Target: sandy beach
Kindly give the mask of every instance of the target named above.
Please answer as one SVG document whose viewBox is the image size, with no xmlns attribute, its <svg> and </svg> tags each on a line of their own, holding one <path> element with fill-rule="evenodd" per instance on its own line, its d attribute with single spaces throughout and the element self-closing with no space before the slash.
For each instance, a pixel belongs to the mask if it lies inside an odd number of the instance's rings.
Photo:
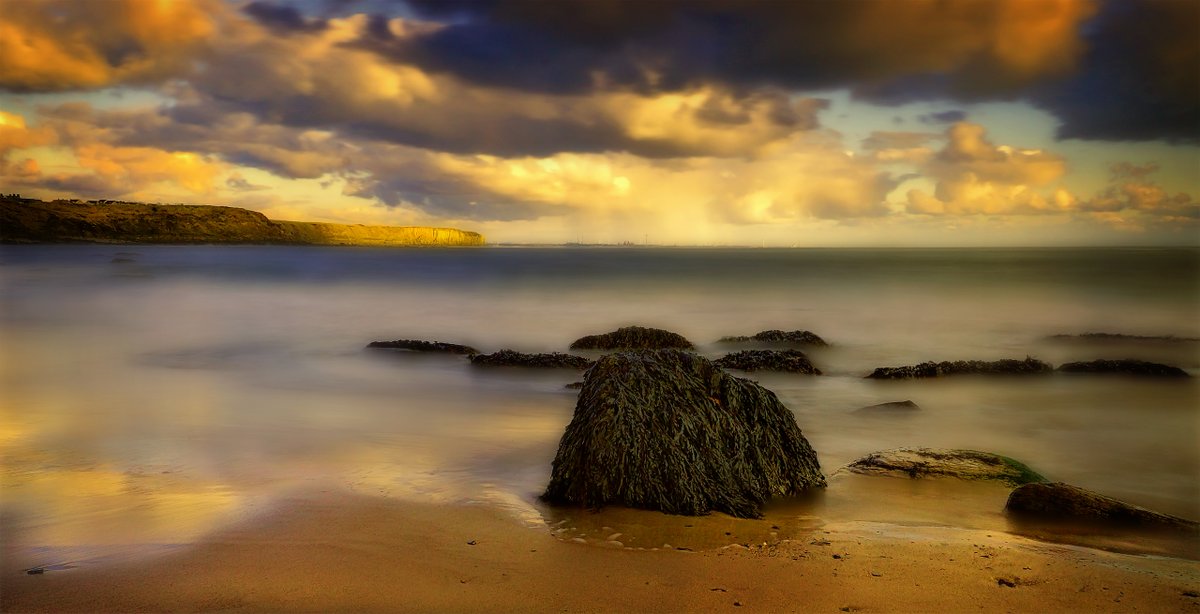
<svg viewBox="0 0 1200 614">
<path fill-rule="evenodd" d="M 785 539 L 701 550 L 637 550 L 611 542 L 583 544 L 554 536 L 550 527 L 529 525 L 500 510 L 482 505 L 425 505 L 339 492 L 288 495 L 266 513 L 216 532 L 197 543 L 165 554 L 121 563 L 27 575 L 18 557 L 5 557 L 2 606 L 8 612 L 247 611 L 555 611 L 694 612 L 698 611 L 927 612 L 1200 612 L 1200 562 L 1161 557 L 1139 556 L 1036 541 L 1001 532 L 860 522 L 828 523 Z M 719 541 L 730 518 L 718 514 L 688 520 L 694 529 Z M 771 520 L 744 521 L 746 530 Z M 742 538 L 735 533 L 723 539 L 735 543 Z"/>
</svg>

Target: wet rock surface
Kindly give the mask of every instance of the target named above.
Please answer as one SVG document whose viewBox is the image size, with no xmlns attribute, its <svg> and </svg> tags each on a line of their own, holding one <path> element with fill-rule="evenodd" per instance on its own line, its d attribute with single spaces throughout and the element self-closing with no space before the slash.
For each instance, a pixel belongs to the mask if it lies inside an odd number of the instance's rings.
<svg viewBox="0 0 1200 614">
<path fill-rule="evenodd" d="M 585 369 L 591 366 L 594 361 L 578 356 L 562 353 L 522 353 L 507 349 L 489 354 L 477 354 L 470 356 L 471 364 L 479 366 L 510 366 L 536 368 L 562 368 Z"/>
<path fill-rule="evenodd" d="M 879 414 L 906 413 L 922 409 L 919 405 L 910 400 L 888 402 L 862 407 L 857 409 L 852 413 Z"/>
<path fill-rule="evenodd" d="M 910 379 L 927 378 L 956 375 L 1024 375 L 1047 374 L 1053 371 L 1053 366 L 1039 360 L 1027 357 L 1023 360 L 1005 359 L 994 361 L 957 361 L 927 362 L 909 366 L 876 368 L 867 378 L 874 379 Z"/>
<path fill-rule="evenodd" d="M 804 330 L 784 331 L 775 329 L 760 332 L 752 336 L 732 336 L 719 338 L 718 343 L 738 343 L 755 342 L 819 346 L 828 346 L 827 342 L 819 336 L 809 331 Z"/>
<path fill-rule="evenodd" d="M 1170 365 L 1134 359 L 1107 360 L 1103 359 L 1083 362 L 1074 362 L 1063 364 L 1057 370 L 1066 373 L 1111 374 L 1156 377 L 1190 377 L 1186 372 L 1179 368 Z"/>
<path fill-rule="evenodd" d="M 404 339 L 391 341 L 374 341 L 368 344 L 367 348 L 404 351 L 461 354 L 466 355 L 479 354 L 479 350 L 469 346 L 435 341 L 411 340 Z"/>
<path fill-rule="evenodd" d="M 979 451 L 958 449 L 901 448 L 869 454 L 846 466 L 849 471 L 860 474 L 915 478 L 934 477 L 949 477 L 971 480 L 995 480 L 1016 486 L 1036 482 L 1046 482 L 1045 478 L 1022 463 L 1008 457 Z"/>
<path fill-rule="evenodd" d="M 776 371 L 815 375 L 821 375 L 821 371 L 815 367 L 804 353 L 797 350 L 748 350 L 729 354 L 713 362 L 722 368 L 746 371 Z"/>
<path fill-rule="evenodd" d="M 704 357 L 676 350 L 622 352 L 604 356 L 587 372 L 572 420 L 561 439 L 544 501 L 597 508 L 613 504 L 693 516 L 718 511 L 739 517 L 758 517 L 766 500 L 826 485 L 815 453 L 797 425 L 794 414 L 770 391 L 750 381 L 729 375 Z"/>
<path fill-rule="evenodd" d="M 694 345 L 684 337 L 676 333 L 660 329 L 635 326 L 628 326 L 606 334 L 590 335 L 579 338 L 570 345 L 570 349 L 589 349 L 610 350 L 633 349 L 693 349 Z"/>
<path fill-rule="evenodd" d="M 1200 531 L 1200 523 L 1150 510 L 1081 488 L 1060 482 L 1026 484 L 1016 489 L 1010 494 L 1005 507 L 1006 512 L 1020 518 L 1057 521 L 1079 521 L 1109 525 L 1116 527 L 1181 530 L 1194 533 Z"/>
</svg>

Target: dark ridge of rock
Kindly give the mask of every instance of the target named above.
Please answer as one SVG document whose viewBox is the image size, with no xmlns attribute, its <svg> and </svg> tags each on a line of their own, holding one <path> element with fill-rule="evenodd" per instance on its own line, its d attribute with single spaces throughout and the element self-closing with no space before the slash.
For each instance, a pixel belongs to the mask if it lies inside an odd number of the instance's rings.
<svg viewBox="0 0 1200 614">
<path fill-rule="evenodd" d="M 954 449 L 901 448 L 870 454 L 851 463 L 846 469 L 858 474 L 914 478 L 931 477 L 950 477 L 972 480 L 996 480 L 1016 486 L 1036 482 L 1046 482 L 1045 478 L 1022 463 L 1008 457 L 978 451 Z"/>
<path fill-rule="evenodd" d="M 760 517 L 762 504 L 772 497 L 789 495 L 826 484 L 816 455 L 797 425 L 793 414 L 772 392 L 752 382 L 729 375 L 706 358 L 671 349 L 622 352 L 603 356 L 587 373 L 573 416 L 560 442 L 550 481 L 542 498 L 549 503 L 579 505 L 596 508 L 612 504 L 694 516 L 717 511 L 744 518 Z"/>
<path fill-rule="evenodd" d="M 1178 377 L 1183 378 L 1190 377 L 1188 373 L 1177 367 L 1163 364 L 1134 359 L 1122 359 L 1120 360 L 1096 360 L 1085 362 L 1077 362 L 1065 363 L 1058 368 L 1059 372 L 1070 373 L 1111 374 L 1157 377 Z"/>
<path fill-rule="evenodd" d="M 412 340 L 405 339 L 392 341 L 374 341 L 368 344 L 368 348 L 409 351 L 418 352 L 430 352 L 472 355 L 481 353 L 476 349 L 468 346 L 434 341 Z"/>
<path fill-rule="evenodd" d="M 585 336 L 576 340 L 570 345 L 570 349 L 590 349 L 611 350 L 634 349 L 694 349 L 694 345 L 681 335 L 666 330 L 636 326 L 628 326 L 609 333 Z"/>
<path fill-rule="evenodd" d="M 1028 357 L 1024 360 L 1006 359 L 995 361 L 959 361 L 927 362 L 909 366 L 876 368 L 867 378 L 876 379 L 909 379 L 937 377 L 941 376 L 978 374 L 985 375 L 1021 375 L 1046 374 L 1053 371 L 1053 366 L 1038 360 Z"/>
<path fill-rule="evenodd" d="M 585 369 L 591 366 L 594 361 L 578 356 L 562 353 L 536 353 L 532 354 L 522 353 L 507 349 L 490 354 L 477 354 L 470 356 L 471 364 L 479 366 L 509 366 L 543 368 L 562 368 Z"/>
<path fill-rule="evenodd" d="M 828 346 L 827 342 L 813 332 L 803 330 L 785 331 L 774 329 L 760 332 L 752 336 L 733 336 L 720 338 L 717 343 L 734 343 L 754 341 L 772 343 L 783 343 L 818 346 Z"/>
<path fill-rule="evenodd" d="M 564 388 L 574 390 L 581 390 L 584 384 L 581 380 L 576 382 L 572 382 L 565 385 Z"/>
<path fill-rule="evenodd" d="M 919 405 L 910 400 L 887 402 L 859 408 L 853 411 L 855 413 L 883 413 L 908 412 L 921 409 Z"/>
<path fill-rule="evenodd" d="M 1078 487 L 1059 482 L 1027 484 L 1017 488 L 1010 494 L 1005 507 L 1005 512 L 1027 519 L 1062 521 L 1079 521 L 1129 527 L 1185 530 L 1194 532 L 1200 530 L 1200 523 L 1153 511 Z"/>
<path fill-rule="evenodd" d="M 747 371 L 777 371 L 816 375 L 821 375 L 821 371 L 815 367 L 804 353 L 797 350 L 747 350 L 729 354 L 713 362 L 723 368 Z"/>
<path fill-rule="evenodd" d="M 1178 337 L 1173 335 L 1161 336 L 1152 336 L 1132 335 L 1116 333 L 1094 332 L 1079 334 L 1058 334 L 1045 337 L 1043 340 L 1059 342 L 1086 343 L 1132 342 L 1155 343 L 1198 343 L 1200 339 L 1188 337 Z"/>
</svg>

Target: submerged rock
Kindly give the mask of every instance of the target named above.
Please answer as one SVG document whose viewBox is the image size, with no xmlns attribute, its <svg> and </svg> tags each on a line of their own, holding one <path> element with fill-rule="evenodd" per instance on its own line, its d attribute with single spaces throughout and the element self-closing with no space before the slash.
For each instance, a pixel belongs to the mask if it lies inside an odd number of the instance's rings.
<svg viewBox="0 0 1200 614">
<path fill-rule="evenodd" d="M 904 379 L 927 378 L 943 376 L 976 374 L 989 375 L 1020 375 L 1045 374 L 1054 371 L 1052 366 L 1039 360 L 1028 357 L 1024 360 L 1006 359 L 994 361 L 959 361 L 927 362 L 909 366 L 876 368 L 867 378 L 876 379 Z"/>
<path fill-rule="evenodd" d="M 994 480 L 1016 485 L 1038 482 L 1046 482 L 1045 478 L 1025 465 L 1011 458 L 994 454 L 970 450 L 954 449 L 901 448 L 870 454 L 851 463 L 847 468 L 852 472 L 860 474 L 915 478 L 932 477 L 950 477 L 972 480 Z"/>
<path fill-rule="evenodd" d="M 578 356 L 556 352 L 552 353 L 536 353 L 532 354 L 522 353 L 507 349 L 490 354 L 476 354 L 471 356 L 470 360 L 473 365 L 484 366 L 510 366 L 548 368 L 564 368 L 585 369 L 592 365 L 594 361 Z"/>
<path fill-rule="evenodd" d="M 821 375 L 821 371 L 815 367 L 804 353 L 797 350 L 748 350 L 729 354 L 713 362 L 723 368 L 751 371 L 763 370 L 768 371 L 778 371 L 816 375 Z"/>
<path fill-rule="evenodd" d="M 1200 339 L 1188 337 L 1178 337 L 1173 335 L 1161 336 L 1147 336 L 1100 332 L 1089 332 L 1081 334 L 1058 334 L 1045 337 L 1046 341 L 1076 343 L 1108 343 L 1127 342 L 1150 343 L 1193 343 L 1200 342 Z"/>
<path fill-rule="evenodd" d="M 693 349 L 694 345 L 681 335 L 666 330 L 636 326 L 628 326 L 609 333 L 586 336 L 578 339 L 570 345 L 570 349 L 599 349 L 603 350 L 626 349 L 665 349 L 669 348 L 686 349 Z"/>
<path fill-rule="evenodd" d="M 895 413 L 915 411 L 920 409 L 921 406 L 910 400 L 887 402 L 864 407 L 854 410 L 854 413 Z"/>
<path fill-rule="evenodd" d="M 1059 482 L 1049 483 L 1026 484 L 1014 490 L 1007 500 L 1005 511 L 1020 517 L 1064 521 L 1081 521 L 1129 527 L 1179 529 L 1195 532 L 1200 529 L 1200 523 L 1156 512 L 1074 486 Z"/>
<path fill-rule="evenodd" d="M 551 503 L 581 505 L 595 508 L 612 504 L 695 516 L 717 510 L 738 517 L 759 517 L 762 504 L 772 497 L 789 495 L 826 484 L 816 455 L 796 423 L 794 415 L 772 392 L 748 380 L 731 376 L 703 357 L 676 350 L 622 352 L 602 357 L 587 373 L 573 416 L 559 444 L 551 479 L 542 499 Z"/>
<path fill-rule="evenodd" d="M 412 340 L 396 340 L 394 341 L 374 341 L 368 344 L 367 348 L 411 351 L 418 352 L 434 352 L 471 355 L 480 353 L 477 349 L 468 346 L 434 341 Z"/>
<path fill-rule="evenodd" d="M 828 346 L 827 342 L 813 332 L 803 330 L 785 331 L 774 329 L 760 332 L 752 336 L 733 336 L 720 338 L 717 343 L 729 343 L 750 342 L 754 341 L 770 343 L 781 343 L 820 346 Z"/>
<path fill-rule="evenodd" d="M 1097 360 L 1086 362 L 1072 362 L 1061 365 L 1057 370 L 1067 373 L 1078 373 L 1111 374 L 1162 377 L 1190 377 L 1187 373 L 1178 367 L 1135 359 L 1123 359 L 1119 360 Z"/>
</svg>

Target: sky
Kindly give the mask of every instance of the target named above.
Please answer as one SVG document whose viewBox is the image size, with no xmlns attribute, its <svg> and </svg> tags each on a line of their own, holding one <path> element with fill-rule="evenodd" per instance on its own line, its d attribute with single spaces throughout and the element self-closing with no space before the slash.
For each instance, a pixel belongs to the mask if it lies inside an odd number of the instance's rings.
<svg viewBox="0 0 1200 614">
<path fill-rule="evenodd" d="M 7 0 L 0 12 L 0 191 L 38 198 L 108 199 L 240 206 L 280 219 L 370 224 L 450 226 L 482 232 L 491 243 L 643 243 L 677 245 L 866 246 L 1200 245 L 1200 0 L 658 0 L 650 2 L 611 0 L 308 0 L 292 2 L 213 0 Z"/>
</svg>

